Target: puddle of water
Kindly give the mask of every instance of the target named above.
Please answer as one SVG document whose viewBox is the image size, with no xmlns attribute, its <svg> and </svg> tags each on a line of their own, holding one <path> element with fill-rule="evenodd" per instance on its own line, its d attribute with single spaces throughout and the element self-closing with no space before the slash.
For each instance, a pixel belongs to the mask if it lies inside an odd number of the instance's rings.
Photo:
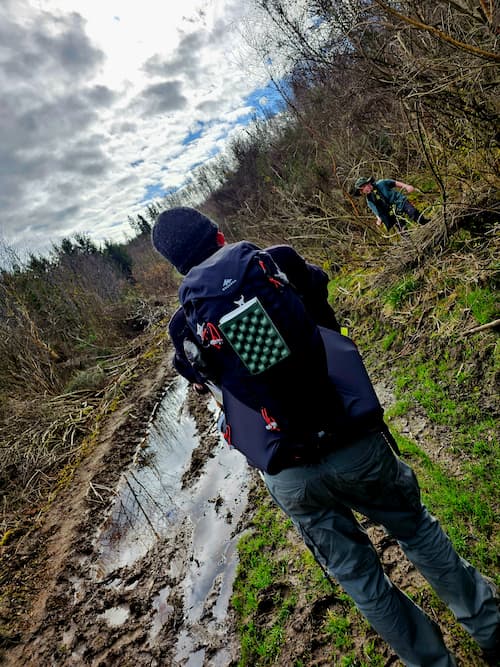
<svg viewBox="0 0 500 667">
<path fill-rule="evenodd" d="M 236 576 L 236 572 L 238 561 L 236 549 L 236 539 L 233 539 L 228 545 L 225 557 L 226 559 L 226 566 L 224 572 L 224 576 L 216 603 L 212 611 L 213 617 L 218 621 L 222 622 L 226 617 L 228 610 L 229 604 L 233 591 L 233 584 Z"/>
<path fill-rule="evenodd" d="M 63 633 L 62 638 L 62 645 L 68 648 L 72 646 L 76 634 L 77 626 L 72 620 L 69 628 Z"/>
<path fill-rule="evenodd" d="M 97 549 L 99 555 L 95 565 L 97 577 L 103 578 L 118 568 L 131 565 L 146 553 L 159 538 L 167 535 L 180 516 L 182 501 L 180 486 L 182 472 L 190 459 L 192 450 L 197 443 L 195 436 L 196 428 L 194 420 L 183 407 L 186 394 L 186 382 L 179 380 L 162 401 L 150 430 L 148 441 L 148 464 L 140 468 L 136 467 L 130 469 L 121 478 L 117 488 L 117 499 L 99 535 Z"/>
<path fill-rule="evenodd" d="M 174 607 L 166 602 L 171 590 L 168 586 L 163 589 L 160 592 L 153 602 L 153 608 L 156 613 L 153 620 L 150 631 L 150 638 L 153 639 L 157 636 L 163 626 L 169 617 L 174 611 Z"/>
<path fill-rule="evenodd" d="M 194 525 L 192 542 L 193 560 L 185 580 L 185 595 L 188 620 L 194 623 L 202 614 L 205 600 L 218 576 L 222 576 L 224 589 L 232 588 L 237 560 L 235 546 L 238 537 L 230 537 L 246 505 L 245 481 L 247 474 L 246 462 L 243 457 L 236 452 L 229 450 L 225 444 L 221 444 L 214 457 L 207 462 L 205 472 L 194 488 L 198 502 L 191 507 L 190 517 Z M 213 496 L 222 498 L 222 504 L 207 502 Z M 226 611 L 219 608 L 218 615 L 225 615 Z M 230 524 L 227 519 L 228 511 L 232 517 Z"/>
<path fill-rule="evenodd" d="M 186 630 L 182 630 L 179 636 L 179 639 L 177 644 L 176 663 L 174 664 L 182 664 L 191 667 L 203 667 L 203 663 L 205 655 L 205 648 L 195 649 L 195 643 L 189 634 Z"/>
<path fill-rule="evenodd" d="M 235 663 L 232 655 L 229 650 L 224 648 L 217 651 L 211 658 L 210 667 L 226 667 L 229 665 L 234 665 Z"/>
<path fill-rule="evenodd" d="M 182 474 L 188 467 L 193 449 L 198 445 L 195 422 L 184 407 L 187 390 L 187 383 L 180 378 L 163 398 L 151 427 L 144 452 L 146 464 L 141 467 L 133 466 L 122 477 L 117 488 L 117 499 L 95 542 L 97 557 L 94 571 L 96 578 L 112 578 L 113 572 L 124 566 L 131 566 L 160 539 L 178 539 L 178 530 L 187 521 L 192 530 L 183 531 L 183 548 L 177 564 L 173 559 L 165 566 L 183 575 L 185 626 L 179 635 L 175 650 L 174 664 L 203 667 L 206 641 L 203 637 L 203 618 L 212 637 L 220 637 L 220 649 L 213 664 L 222 667 L 230 663 L 224 625 L 235 575 L 237 562 L 236 542 L 239 536 L 232 535 L 246 506 L 248 468 L 244 457 L 228 447 L 221 437 L 212 457 L 208 459 L 196 482 L 191 488 L 181 489 Z M 168 602 L 171 589 L 166 587 L 151 601 L 154 614 L 148 639 L 152 645 L 174 609 Z M 109 624 L 121 625 L 128 617 L 128 607 L 115 607 L 103 615 Z M 117 574 L 112 584 L 125 586 Z"/>
<path fill-rule="evenodd" d="M 188 661 L 185 663 L 187 667 L 203 667 L 205 654 L 205 649 L 201 649 L 190 655 Z"/>
<path fill-rule="evenodd" d="M 73 590 L 73 601 L 75 604 L 84 599 L 85 595 L 85 591 L 81 580 L 75 577 L 70 577 L 69 581 L 71 583 Z"/>
</svg>

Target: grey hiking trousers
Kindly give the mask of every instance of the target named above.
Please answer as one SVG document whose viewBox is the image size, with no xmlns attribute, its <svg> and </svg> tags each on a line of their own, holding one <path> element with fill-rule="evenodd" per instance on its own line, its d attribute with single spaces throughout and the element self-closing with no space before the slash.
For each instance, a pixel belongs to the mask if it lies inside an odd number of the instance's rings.
<svg viewBox="0 0 500 667">
<path fill-rule="evenodd" d="M 484 648 L 492 647 L 496 627 L 500 619 L 493 592 L 479 572 L 457 554 L 437 521 L 421 503 L 419 486 L 412 469 L 395 455 L 383 433 L 373 433 L 329 454 L 319 463 L 286 469 L 275 475 L 264 474 L 265 482 L 272 497 L 291 519 L 319 562 L 335 577 L 373 627 L 393 649 L 405 664 L 411 667 L 449 667 L 457 663 L 444 644 L 439 627 L 384 574 L 377 554 L 366 533 L 354 517 L 352 510 L 359 512 L 382 526 L 395 537 L 408 557 L 452 611 L 465 630 Z"/>
</svg>

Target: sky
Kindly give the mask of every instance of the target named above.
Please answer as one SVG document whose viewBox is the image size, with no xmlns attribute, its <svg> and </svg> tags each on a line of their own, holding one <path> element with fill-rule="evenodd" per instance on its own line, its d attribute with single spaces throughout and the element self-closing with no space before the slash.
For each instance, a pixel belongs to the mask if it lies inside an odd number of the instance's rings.
<svg viewBox="0 0 500 667">
<path fill-rule="evenodd" d="M 244 128 L 255 113 L 274 106 L 276 101 L 264 67 L 260 67 L 246 46 L 245 29 L 252 17 L 248 15 L 250 2 L 238 0 L 0 0 L 0 241 L 26 257 L 27 253 L 44 254 L 63 238 L 86 233 L 99 244 L 105 239 L 120 242 L 133 235 L 128 218 L 144 211 L 148 202 L 159 200 L 166 192 L 182 187 L 192 170 L 223 150 L 229 139 Z"/>
</svg>

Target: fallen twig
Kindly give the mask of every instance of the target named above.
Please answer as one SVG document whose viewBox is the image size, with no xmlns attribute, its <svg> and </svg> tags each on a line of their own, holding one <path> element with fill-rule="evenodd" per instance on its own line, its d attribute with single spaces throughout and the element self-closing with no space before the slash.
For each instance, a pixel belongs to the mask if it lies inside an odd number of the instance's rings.
<svg viewBox="0 0 500 667">
<path fill-rule="evenodd" d="M 499 326 L 500 326 L 500 319 L 496 319 L 488 323 L 475 327 L 472 328 L 468 330 L 463 333 L 463 336 L 465 336 L 484 330 L 491 328 L 495 328 Z"/>
</svg>

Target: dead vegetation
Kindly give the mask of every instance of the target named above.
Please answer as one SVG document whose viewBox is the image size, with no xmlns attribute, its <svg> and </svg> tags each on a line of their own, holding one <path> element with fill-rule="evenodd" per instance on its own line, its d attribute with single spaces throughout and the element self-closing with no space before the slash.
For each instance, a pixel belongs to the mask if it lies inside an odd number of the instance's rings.
<svg viewBox="0 0 500 667">
<path fill-rule="evenodd" d="M 64 242 L 52 258 L 32 258 L 27 266 L 3 272 L 0 278 L 0 309 L 2 313 L 0 328 L 0 486 L 2 490 L 2 506 L 0 518 L 1 544 L 7 543 L 36 524 L 36 518 L 60 485 L 69 483 L 74 468 L 91 445 L 105 416 L 114 411 L 130 385 L 147 365 L 156 363 L 165 339 L 165 322 L 160 323 L 170 308 L 169 301 L 173 283 L 169 268 L 153 252 L 148 238 L 142 236 L 135 240 L 130 250 L 140 268 L 132 286 L 129 272 L 125 273 L 87 239 Z M 155 293 L 143 287 L 138 280 L 147 277 L 155 287 Z M 162 300 L 156 296 L 163 287 Z M 147 266 L 155 277 L 149 278 Z"/>
</svg>

